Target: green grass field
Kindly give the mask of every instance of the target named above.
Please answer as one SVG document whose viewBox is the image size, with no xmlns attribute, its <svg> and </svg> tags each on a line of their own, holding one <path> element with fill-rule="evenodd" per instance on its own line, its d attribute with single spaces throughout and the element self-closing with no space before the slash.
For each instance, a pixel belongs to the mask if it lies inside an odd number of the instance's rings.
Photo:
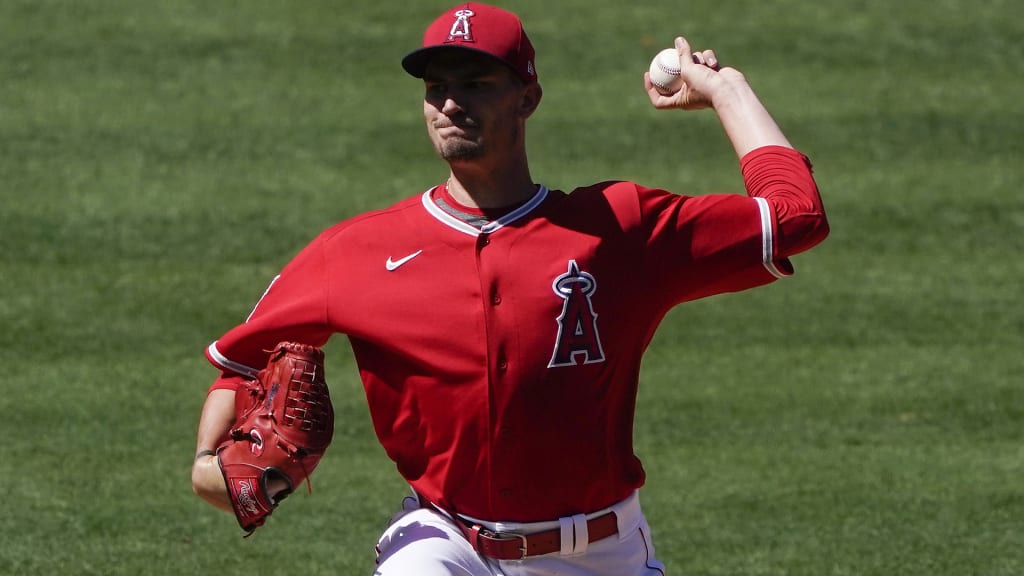
<svg viewBox="0 0 1024 576">
<path fill-rule="evenodd" d="M 996 0 L 776 2 L 526 0 L 502 4 L 522 14 L 537 48 L 545 101 L 529 126 L 533 176 L 557 189 L 618 177 L 691 194 L 741 190 L 736 161 L 712 114 L 659 113 L 650 109 L 640 79 L 652 55 L 681 32 L 743 70 L 796 145 L 812 157 L 834 231 L 824 245 L 796 259 L 797 276 L 760 290 L 692 303 L 671 313 L 646 358 L 635 436 L 650 477 L 643 496 L 660 555 L 674 576 L 1018 576 L 1024 573 L 1024 199 L 1024 22 L 1013 2 Z M 328 374 L 340 419 L 334 445 L 313 478 L 313 495 L 294 495 L 254 537 L 243 540 L 233 518 L 207 507 L 190 493 L 189 472 L 200 405 L 215 373 L 202 356 L 206 345 L 244 317 L 280 266 L 323 227 L 422 190 L 444 178 L 422 129 L 419 86 L 397 64 L 447 2 L 5 0 L 0 3 L 0 377 L 0 485 L 9 500 L 0 514 L 0 575 L 371 574 L 374 542 L 405 488 L 374 439 L 346 340 L 338 336 L 328 347 Z"/>
</svg>

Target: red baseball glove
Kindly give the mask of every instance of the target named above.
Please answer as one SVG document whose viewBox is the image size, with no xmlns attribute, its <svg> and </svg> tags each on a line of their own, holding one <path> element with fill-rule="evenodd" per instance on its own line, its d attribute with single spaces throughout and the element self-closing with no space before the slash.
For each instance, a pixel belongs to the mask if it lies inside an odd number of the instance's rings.
<svg viewBox="0 0 1024 576">
<path fill-rule="evenodd" d="M 322 350 L 313 346 L 282 342 L 272 352 L 267 366 L 251 381 L 236 391 L 236 420 L 230 431 L 230 438 L 218 447 L 218 461 L 226 482 L 233 509 L 241 527 L 250 534 L 265 521 L 281 500 L 287 496 L 313 472 L 333 439 L 334 413 L 325 379 Z M 268 486 L 282 482 L 287 488 L 275 494 L 268 493 Z"/>
</svg>

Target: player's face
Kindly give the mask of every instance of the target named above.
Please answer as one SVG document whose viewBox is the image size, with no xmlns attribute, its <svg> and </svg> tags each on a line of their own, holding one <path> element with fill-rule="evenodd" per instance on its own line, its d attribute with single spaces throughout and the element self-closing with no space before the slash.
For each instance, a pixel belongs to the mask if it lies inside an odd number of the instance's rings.
<svg viewBox="0 0 1024 576">
<path fill-rule="evenodd" d="M 442 53 L 433 58 L 427 68 L 424 78 L 425 85 L 424 112 L 428 133 L 439 155 L 448 162 L 476 161 L 489 155 L 513 152 L 517 146 L 522 146 L 522 122 L 525 118 L 521 111 L 525 87 L 506 66 L 488 57 L 454 51 Z"/>
</svg>

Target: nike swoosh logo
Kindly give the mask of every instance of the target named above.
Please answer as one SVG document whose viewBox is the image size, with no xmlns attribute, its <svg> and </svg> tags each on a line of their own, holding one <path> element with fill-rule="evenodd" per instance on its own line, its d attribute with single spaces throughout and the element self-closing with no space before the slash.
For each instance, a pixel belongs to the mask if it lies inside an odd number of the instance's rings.
<svg viewBox="0 0 1024 576">
<path fill-rule="evenodd" d="M 415 252 L 396 261 L 389 256 L 386 262 L 385 266 L 388 271 L 393 271 L 408 262 L 422 253 L 422 250 L 420 250 Z"/>
</svg>

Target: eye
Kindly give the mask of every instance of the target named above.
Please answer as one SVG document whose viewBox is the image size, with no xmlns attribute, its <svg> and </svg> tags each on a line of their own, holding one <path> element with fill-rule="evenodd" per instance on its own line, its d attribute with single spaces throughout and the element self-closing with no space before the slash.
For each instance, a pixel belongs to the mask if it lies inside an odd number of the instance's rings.
<svg viewBox="0 0 1024 576">
<path fill-rule="evenodd" d="M 488 78 L 473 78 L 475 79 L 466 80 L 462 85 L 465 90 L 477 92 L 488 90 L 493 86 L 494 82 Z"/>
</svg>

